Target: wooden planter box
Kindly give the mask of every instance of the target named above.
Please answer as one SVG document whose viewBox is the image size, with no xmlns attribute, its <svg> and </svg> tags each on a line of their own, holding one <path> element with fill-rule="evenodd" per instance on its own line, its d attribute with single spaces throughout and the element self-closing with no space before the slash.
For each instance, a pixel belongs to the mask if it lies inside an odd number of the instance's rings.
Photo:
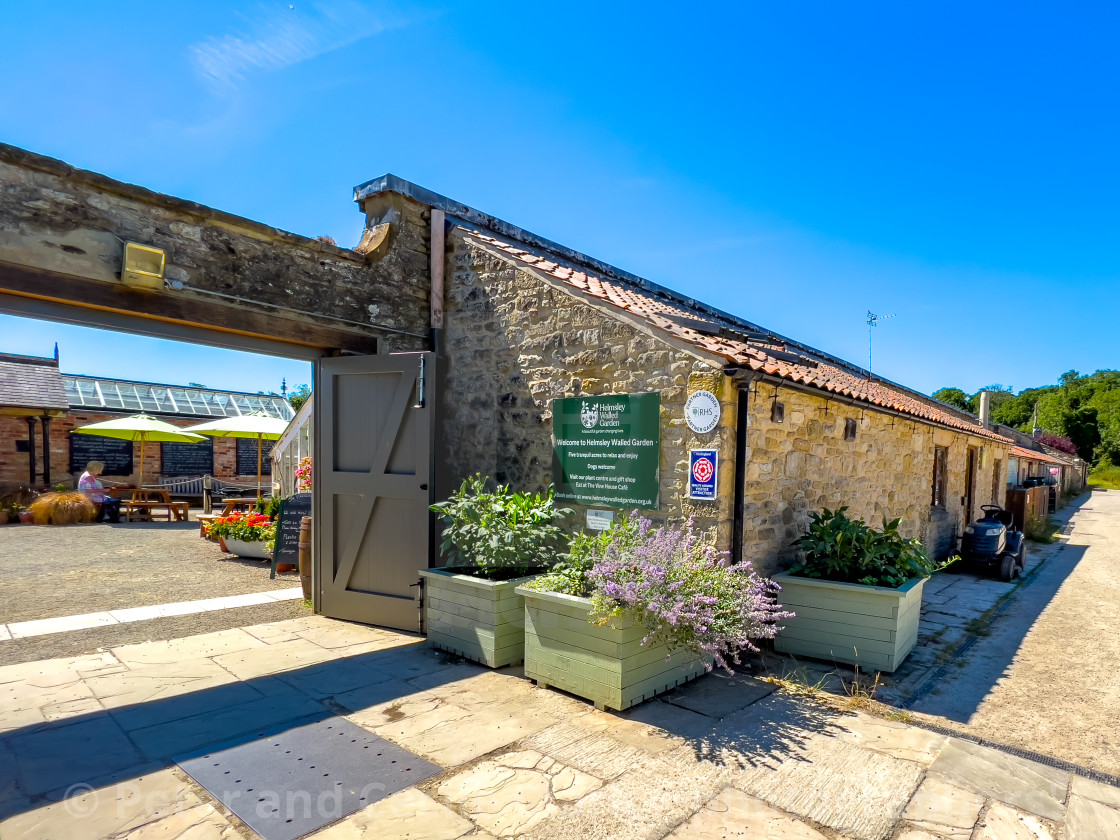
<svg viewBox="0 0 1120 840">
<path fill-rule="evenodd" d="M 665 645 L 641 646 L 646 629 L 628 620 L 617 621 L 603 627 L 589 623 L 590 599 L 549 592 L 539 592 L 518 588 L 525 601 L 525 674 L 543 687 L 553 686 L 592 701 L 596 708 L 623 710 L 705 673 L 707 669 L 704 660 L 687 651 L 670 652 Z"/>
<path fill-rule="evenodd" d="M 428 640 L 438 647 L 493 668 L 520 663 L 524 657 L 524 603 L 516 588 L 536 575 L 498 582 L 437 568 L 419 571 L 425 581 L 425 628 Z"/>
<path fill-rule="evenodd" d="M 775 649 L 780 652 L 855 665 L 870 670 L 893 672 L 916 644 L 925 578 L 914 579 L 897 589 L 815 579 L 779 574 L 772 578 L 783 589 L 779 598 L 783 607 L 794 612 L 796 617 L 783 620 L 784 628 L 774 640 Z"/>
</svg>

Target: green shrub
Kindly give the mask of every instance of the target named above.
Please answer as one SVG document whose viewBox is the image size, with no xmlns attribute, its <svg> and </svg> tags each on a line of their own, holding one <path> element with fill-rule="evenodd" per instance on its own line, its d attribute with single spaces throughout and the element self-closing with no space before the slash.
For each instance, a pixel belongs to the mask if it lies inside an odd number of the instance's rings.
<svg viewBox="0 0 1120 840">
<path fill-rule="evenodd" d="M 1057 538 L 1059 528 L 1049 516 L 1029 516 L 1024 531 L 1026 538 L 1034 542 L 1045 544 L 1052 544 Z"/>
<path fill-rule="evenodd" d="M 446 501 L 430 506 L 445 522 L 441 550 L 450 566 L 471 567 L 484 577 L 516 577 L 533 570 L 548 569 L 556 565 L 565 536 L 557 524 L 572 511 L 556 507 L 551 486 L 546 494 L 531 495 L 512 492 L 508 485 L 500 485 L 491 493 L 487 488 L 487 480 L 480 474 L 465 480 L 458 491 Z"/>
<path fill-rule="evenodd" d="M 825 509 L 820 513 L 813 513 L 808 531 L 794 543 L 804 551 L 803 561 L 791 569 L 792 574 L 804 577 L 893 588 L 898 588 L 913 578 L 927 577 L 940 567 L 927 556 L 919 539 L 904 539 L 897 531 L 902 519 L 889 521 L 884 517 L 881 532 L 872 528 L 859 518 L 848 517 L 846 506 L 834 511 Z"/>
<path fill-rule="evenodd" d="M 1095 489 L 1120 490 L 1120 466 L 1114 466 L 1108 458 L 1104 458 L 1099 465 L 1088 474 L 1088 485 Z"/>
<path fill-rule="evenodd" d="M 605 556 L 612 546 L 619 551 L 631 551 L 640 544 L 638 517 L 619 514 L 607 530 L 589 533 L 581 531 L 572 538 L 567 554 L 562 555 L 550 572 L 527 584 L 532 589 L 543 592 L 552 592 L 581 597 L 590 597 L 592 590 L 587 576 L 598 560 Z"/>
</svg>

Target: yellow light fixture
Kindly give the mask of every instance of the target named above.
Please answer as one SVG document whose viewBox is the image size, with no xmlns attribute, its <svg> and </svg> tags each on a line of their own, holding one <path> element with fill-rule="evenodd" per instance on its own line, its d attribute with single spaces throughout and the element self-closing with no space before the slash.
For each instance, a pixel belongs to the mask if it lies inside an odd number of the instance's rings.
<svg viewBox="0 0 1120 840">
<path fill-rule="evenodd" d="M 163 278 L 166 265 L 166 254 L 163 250 L 127 241 L 124 246 L 124 252 L 121 275 L 122 282 L 126 285 L 139 288 L 160 289 L 164 286 Z"/>
</svg>

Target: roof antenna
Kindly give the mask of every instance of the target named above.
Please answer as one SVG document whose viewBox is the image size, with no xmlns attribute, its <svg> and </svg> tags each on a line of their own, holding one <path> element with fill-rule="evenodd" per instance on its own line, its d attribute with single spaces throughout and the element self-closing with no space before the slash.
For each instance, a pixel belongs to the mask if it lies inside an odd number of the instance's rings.
<svg viewBox="0 0 1120 840">
<path fill-rule="evenodd" d="M 869 328 L 869 349 L 868 380 L 870 381 L 872 377 L 871 371 L 872 355 L 872 329 L 876 326 L 878 321 L 896 316 L 894 314 L 888 315 L 877 315 L 868 310 L 866 322 Z"/>
<path fill-rule="evenodd" d="M 55 342 L 54 347 L 54 360 L 57 364 L 59 360 L 59 351 L 58 344 L 59 343 Z"/>
</svg>

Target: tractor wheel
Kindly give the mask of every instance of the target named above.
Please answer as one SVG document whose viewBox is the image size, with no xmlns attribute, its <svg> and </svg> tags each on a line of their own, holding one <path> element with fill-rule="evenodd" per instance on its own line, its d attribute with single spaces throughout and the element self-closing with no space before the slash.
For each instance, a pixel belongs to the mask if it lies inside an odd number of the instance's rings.
<svg viewBox="0 0 1120 840">
<path fill-rule="evenodd" d="M 1000 575 L 1002 580 L 1006 582 L 1012 581 L 1016 576 L 1018 572 L 1018 568 L 1015 556 L 1008 554 L 1004 554 L 1001 560 Z"/>
<path fill-rule="evenodd" d="M 1020 572 L 1025 571 L 1026 551 L 1025 538 L 1021 540 L 1019 550 L 1017 556 L 1017 564 L 1020 570 Z"/>
</svg>

